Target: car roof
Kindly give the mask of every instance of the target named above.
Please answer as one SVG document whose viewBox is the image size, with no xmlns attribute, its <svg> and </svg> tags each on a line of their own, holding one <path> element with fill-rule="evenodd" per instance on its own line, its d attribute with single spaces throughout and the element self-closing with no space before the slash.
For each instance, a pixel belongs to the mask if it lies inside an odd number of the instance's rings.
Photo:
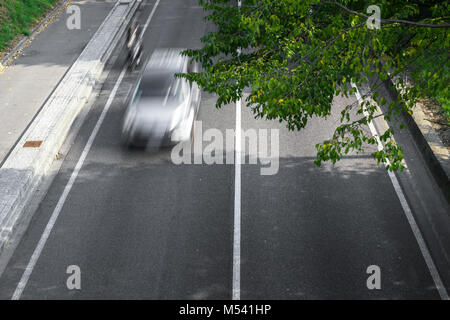
<svg viewBox="0 0 450 320">
<path fill-rule="evenodd" d="M 156 49 L 151 56 L 147 63 L 145 69 L 145 73 L 152 72 L 163 73 L 181 73 L 185 72 L 185 67 L 187 64 L 187 57 L 181 56 L 181 52 L 185 49 L 175 49 Z"/>
</svg>

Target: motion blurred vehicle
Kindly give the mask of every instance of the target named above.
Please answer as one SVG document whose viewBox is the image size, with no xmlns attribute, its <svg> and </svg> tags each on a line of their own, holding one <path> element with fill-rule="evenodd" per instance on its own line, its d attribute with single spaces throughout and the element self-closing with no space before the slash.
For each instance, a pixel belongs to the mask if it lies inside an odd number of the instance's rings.
<svg viewBox="0 0 450 320">
<path fill-rule="evenodd" d="M 186 79 L 175 77 L 175 74 L 180 73 L 198 72 L 198 63 L 190 62 L 188 57 L 184 57 L 180 53 L 185 49 L 156 49 L 139 75 L 138 80 L 127 103 L 127 107 L 123 122 L 122 133 L 123 141 L 126 146 L 145 147 L 159 147 L 170 146 L 182 141 L 188 140 L 193 137 L 194 125 L 200 103 L 200 90 L 196 83 L 191 84 Z"/>
<path fill-rule="evenodd" d="M 134 18 L 129 27 L 127 35 L 127 42 L 126 40 L 127 48 L 127 61 L 131 70 L 135 70 L 140 64 L 142 56 L 143 46 L 143 40 L 141 34 L 142 30 L 136 18 Z"/>
</svg>

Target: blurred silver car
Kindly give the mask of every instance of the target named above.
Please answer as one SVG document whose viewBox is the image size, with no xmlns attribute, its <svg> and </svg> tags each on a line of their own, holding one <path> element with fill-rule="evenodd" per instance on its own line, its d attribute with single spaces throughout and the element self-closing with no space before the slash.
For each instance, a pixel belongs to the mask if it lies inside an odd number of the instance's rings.
<svg viewBox="0 0 450 320">
<path fill-rule="evenodd" d="M 183 57 L 180 53 L 185 49 L 157 49 L 150 58 L 141 73 L 128 101 L 122 128 L 123 141 L 127 146 L 150 147 L 159 147 L 173 145 L 181 141 L 189 140 L 193 134 L 194 124 L 200 104 L 200 89 L 195 83 L 191 84 L 183 78 L 174 78 L 176 73 L 198 72 L 198 63 L 190 62 L 188 57 Z"/>
</svg>

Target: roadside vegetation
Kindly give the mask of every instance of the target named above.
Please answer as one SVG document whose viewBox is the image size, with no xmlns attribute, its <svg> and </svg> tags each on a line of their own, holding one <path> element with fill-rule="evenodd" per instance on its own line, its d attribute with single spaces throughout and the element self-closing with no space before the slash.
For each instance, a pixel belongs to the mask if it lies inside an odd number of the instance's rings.
<svg viewBox="0 0 450 320">
<path fill-rule="evenodd" d="M 443 60 L 448 58 L 448 52 L 446 53 L 447 57 L 443 54 L 438 54 L 434 52 L 428 52 L 419 58 L 416 62 L 414 69 L 417 70 L 417 76 L 421 82 L 427 81 L 430 77 L 432 70 L 430 70 L 430 66 L 442 68 L 442 73 L 447 75 L 450 74 L 450 64 Z M 434 103 L 438 105 L 441 108 L 438 108 L 441 114 L 443 115 L 447 125 L 450 125 L 450 98 L 449 85 L 448 83 L 442 87 L 437 87 L 432 85 L 428 86 L 429 90 L 427 93 L 428 98 L 432 99 Z"/>
<path fill-rule="evenodd" d="M 429 91 L 423 93 L 425 96 L 419 100 L 417 107 L 421 107 L 426 117 L 426 119 L 437 132 L 446 148 L 450 148 L 450 84 L 448 83 L 440 87 L 431 83 L 427 86 Z M 444 62 L 445 56 L 444 54 L 437 54 L 434 52 L 429 52 L 418 58 L 412 69 L 417 72 L 417 78 L 420 83 L 428 82 L 432 71 L 429 67 L 442 68 L 442 73 L 446 75 L 450 75 L 450 64 Z"/>
<path fill-rule="evenodd" d="M 0 0 L 0 52 L 6 50 L 10 45 L 12 40 L 19 35 L 28 36 L 33 25 L 39 22 L 43 16 L 57 4 L 61 0 Z"/>
</svg>

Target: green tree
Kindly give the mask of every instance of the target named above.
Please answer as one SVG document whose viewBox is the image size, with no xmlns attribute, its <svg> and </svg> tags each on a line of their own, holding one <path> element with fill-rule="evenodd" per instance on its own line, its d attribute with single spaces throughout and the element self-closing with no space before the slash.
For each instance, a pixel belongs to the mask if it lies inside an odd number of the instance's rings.
<svg viewBox="0 0 450 320">
<path fill-rule="evenodd" d="M 347 96 L 355 92 L 352 82 L 358 85 L 368 82 L 370 77 L 377 76 L 381 81 L 409 70 L 414 84 L 410 86 L 400 82 L 403 89 L 398 101 L 390 104 L 381 116 L 389 121 L 403 112 L 409 112 L 417 99 L 436 92 L 448 98 L 450 43 L 449 29 L 450 6 L 448 1 L 404 0 L 379 0 L 375 3 L 353 0 L 327 1 L 319 0 L 243 0 L 240 9 L 233 0 L 198 0 L 209 15 L 205 18 L 215 25 L 215 30 L 202 38 L 203 47 L 195 50 L 186 50 L 185 54 L 202 63 L 203 72 L 183 76 L 198 83 L 204 90 L 218 95 L 217 107 L 241 99 L 244 89 L 250 92 L 246 100 L 247 106 L 252 109 L 256 117 L 285 121 L 290 130 L 299 130 L 305 127 L 311 117 L 325 117 L 331 114 L 333 96 L 342 94 Z M 330 139 L 317 145 L 317 164 L 327 161 L 335 162 L 350 151 L 364 152 L 364 145 L 378 143 L 362 129 L 375 117 L 378 105 L 387 103 L 372 88 L 362 105 L 358 103 L 345 107 L 341 112 L 341 122 Z M 402 167 L 403 149 L 392 140 L 394 128 L 390 128 L 379 136 L 385 145 L 384 150 L 372 154 L 379 162 L 391 162 L 387 169 L 396 170 Z M 381 10 L 380 28 L 368 28 L 367 21 L 371 15 L 367 10 L 369 5 L 377 5 Z M 416 60 L 421 60 L 420 71 L 413 68 Z"/>
</svg>

